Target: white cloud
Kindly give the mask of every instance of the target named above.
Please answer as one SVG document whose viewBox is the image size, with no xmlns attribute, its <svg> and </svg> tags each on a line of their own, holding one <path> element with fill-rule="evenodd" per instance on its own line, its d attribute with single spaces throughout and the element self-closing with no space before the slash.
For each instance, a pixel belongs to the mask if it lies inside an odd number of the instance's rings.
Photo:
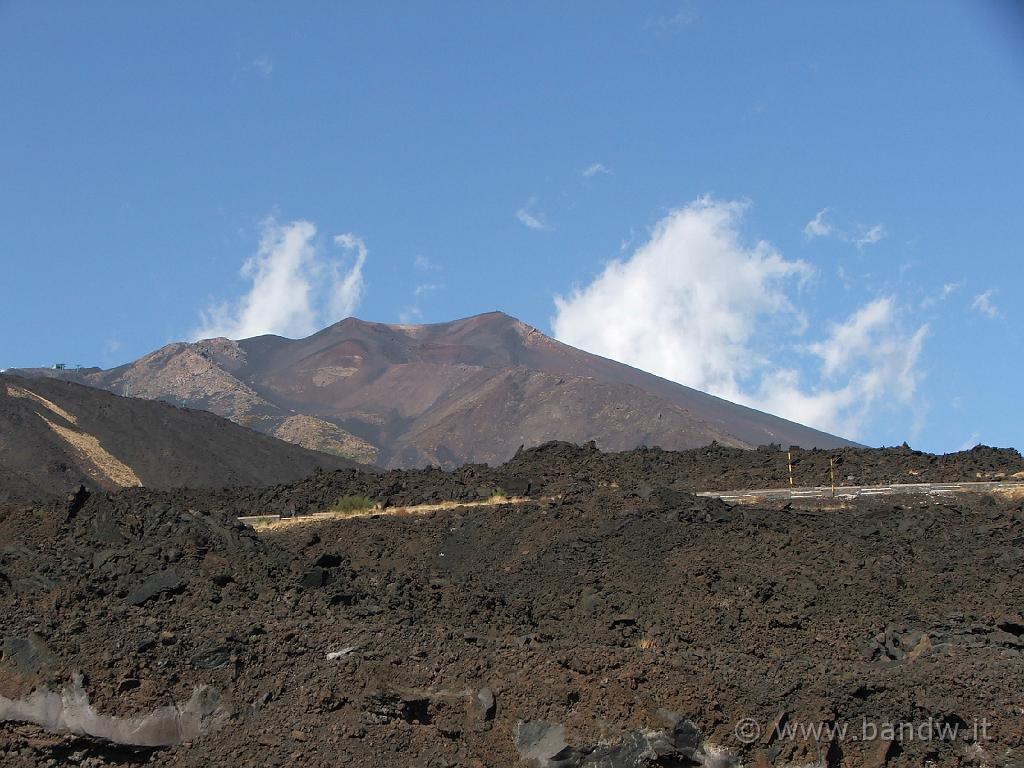
<svg viewBox="0 0 1024 768">
<path fill-rule="evenodd" d="M 354 255 L 354 264 L 346 270 L 342 268 L 342 262 L 333 261 L 326 264 L 324 269 L 315 270 L 328 273 L 326 287 L 329 297 L 328 309 L 332 323 L 352 315 L 361 301 L 364 285 L 362 270 L 368 254 L 367 248 L 364 241 L 351 233 L 336 235 L 333 242 Z"/>
<path fill-rule="evenodd" d="M 418 298 L 425 294 L 439 289 L 441 287 L 435 284 L 420 284 L 415 287 L 413 293 L 414 297 Z"/>
<path fill-rule="evenodd" d="M 999 314 L 999 309 L 992 301 L 992 297 L 995 292 L 994 288 L 986 291 L 975 296 L 971 307 L 990 319 L 996 318 Z"/>
<path fill-rule="evenodd" d="M 974 430 L 970 435 L 957 449 L 959 451 L 968 451 L 980 444 L 981 438 L 980 433 Z"/>
<path fill-rule="evenodd" d="M 805 387 L 793 368 L 781 368 L 771 371 L 763 378 L 757 391 L 747 397 L 747 403 L 795 420 L 837 433 L 857 436 L 864 421 L 877 409 L 895 404 L 916 410 L 915 396 L 922 377 L 919 368 L 919 358 L 930 327 L 923 325 L 912 333 L 906 333 L 899 327 L 895 302 L 892 297 L 883 297 L 867 303 L 844 321 L 832 324 L 825 339 L 805 346 L 806 351 L 820 359 L 816 386 Z"/>
<path fill-rule="evenodd" d="M 412 303 L 401 310 L 398 315 L 400 324 L 408 324 L 421 322 L 423 318 L 423 313 L 421 305 L 421 300 L 425 295 L 441 289 L 443 285 L 435 283 L 420 283 L 415 286 L 412 293 L 413 297 Z M 414 260 L 414 265 L 417 270 L 424 273 L 437 272 L 441 270 L 440 266 L 433 263 L 423 255 L 417 255 Z"/>
<path fill-rule="evenodd" d="M 960 288 L 959 283 L 946 283 L 936 294 L 926 297 L 922 300 L 920 305 L 923 310 L 939 303 L 946 299 Z"/>
<path fill-rule="evenodd" d="M 594 163 L 581 171 L 582 176 L 589 178 L 599 174 L 606 175 L 611 175 L 612 171 L 602 163 L 598 162 L 599 163 Z"/>
<path fill-rule="evenodd" d="M 857 311 L 845 323 L 833 324 L 827 340 L 808 345 L 807 349 L 819 357 L 822 362 L 822 373 L 828 378 L 847 371 L 852 361 L 864 356 L 877 341 L 875 334 L 877 330 L 887 328 L 891 325 L 893 314 L 893 300 L 889 298 L 880 298 L 869 303 Z"/>
<path fill-rule="evenodd" d="M 414 259 L 414 266 L 417 270 L 425 272 L 436 271 L 441 270 L 440 266 L 435 264 L 429 259 L 421 254 L 418 254 Z"/>
<path fill-rule="evenodd" d="M 883 239 L 887 236 L 887 232 L 883 224 L 877 224 L 868 228 L 863 228 L 859 235 L 852 238 L 858 247 L 875 244 Z"/>
<path fill-rule="evenodd" d="M 818 212 L 814 218 L 806 224 L 803 231 L 808 240 L 817 237 L 824 237 L 832 234 L 832 227 L 830 223 L 826 222 L 824 218 L 830 209 L 824 208 Z"/>
<path fill-rule="evenodd" d="M 537 201 L 532 198 L 526 205 L 518 210 L 515 217 L 523 224 L 531 229 L 538 230 L 546 230 L 550 228 L 540 215 L 532 212 L 531 209 Z"/>
<path fill-rule="evenodd" d="M 436 284 L 420 284 L 415 287 L 413 291 L 413 303 L 403 309 L 399 313 L 399 322 L 403 324 L 409 324 L 422 322 L 423 318 L 423 311 L 420 302 L 423 296 L 427 294 L 441 289 L 443 286 Z"/>
<path fill-rule="evenodd" d="M 804 261 L 787 261 L 765 241 L 745 248 L 735 228 L 745 204 L 702 198 L 684 208 L 671 213 L 658 223 L 649 241 L 624 260 L 612 260 L 591 284 L 567 297 L 557 296 L 553 329 L 558 339 L 638 366 L 671 379 L 733 397 L 740 393 L 739 380 L 758 365 L 749 344 L 761 320 L 787 315 L 801 321 L 784 288 L 785 282 L 806 280 L 813 271 Z"/>
<path fill-rule="evenodd" d="M 652 30 L 660 37 L 668 37 L 697 22 L 701 18 L 691 2 L 686 2 L 680 6 L 676 12 L 668 15 L 654 16 L 647 19 L 645 27 Z"/>
<path fill-rule="evenodd" d="M 334 243 L 349 254 L 348 259 L 330 258 L 314 242 L 316 228 L 310 221 L 298 220 L 284 225 L 269 219 L 264 222 L 258 252 L 244 263 L 240 274 L 252 283 L 247 293 L 236 301 L 215 303 L 202 313 L 201 326 L 191 335 L 195 339 L 223 336 L 236 339 L 271 333 L 293 337 L 301 337 L 352 314 L 360 302 L 364 286 L 362 271 L 367 257 L 365 242 L 350 233 L 334 237 Z"/>
<path fill-rule="evenodd" d="M 805 236 L 808 240 L 817 238 L 833 236 L 842 241 L 853 243 L 859 248 L 877 243 L 886 237 L 888 233 L 884 225 L 879 223 L 869 227 L 860 225 L 838 228 L 830 221 L 825 218 L 832 210 L 826 207 L 820 210 L 805 226 L 803 230 Z"/>
<path fill-rule="evenodd" d="M 791 338 L 807 330 L 798 302 L 800 288 L 814 272 L 806 262 L 786 259 L 767 242 L 744 244 L 738 228 L 745 205 L 702 198 L 660 220 L 649 240 L 626 259 L 611 261 L 590 284 L 567 297 L 557 296 L 553 330 L 560 340 L 702 390 L 817 427 L 856 438 L 866 420 L 889 402 L 911 407 L 920 377 L 918 365 L 927 325 L 909 334 L 901 330 L 895 300 L 888 296 L 869 302 L 814 342 L 798 344 Z M 806 383 L 797 359 L 807 360 L 815 381 Z M 789 340 L 780 346 L 769 341 L 778 337 Z"/>
<path fill-rule="evenodd" d="M 269 56 L 265 54 L 253 60 L 250 64 L 251 68 L 256 71 L 259 75 L 265 79 L 269 79 L 271 77 L 274 68 L 273 63 Z"/>
<path fill-rule="evenodd" d="M 405 325 L 416 324 L 422 321 L 423 317 L 422 309 L 418 306 L 414 306 L 405 307 L 399 314 L 399 323 Z"/>
</svg>

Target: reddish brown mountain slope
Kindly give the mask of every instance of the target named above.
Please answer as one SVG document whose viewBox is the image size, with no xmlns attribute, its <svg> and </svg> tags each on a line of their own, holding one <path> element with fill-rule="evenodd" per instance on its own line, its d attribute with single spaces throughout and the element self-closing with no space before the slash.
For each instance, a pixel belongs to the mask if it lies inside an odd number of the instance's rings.
<svg viewBox="0 0 1024 768">
<path fill-rule="evenodd" d="M 515 318 L 496 312 L 447 323 L 415 326 L 371 323 L 349 318 L 304 339 L 294 340 L 268 335 L 235 342 L 222 339 L 172 344 L 121 368 L 60 374 L 116 392 L 204 408 L 250 427 L 310 447 L 388 466 L 453 465 L 469 461 L 498 463 L 509 458 L 520 445 L 534 445 L 554 438 L 579 442 L 594 440 L 605 450 L 625 450 L 644 444 L 673 449 L 697 447 L 714 441 L 739 448 L 771 443 L 824 447 L 848 446 L 848 441 L 752 409 L 746 408 L 557 342 Z"/>
</svg>

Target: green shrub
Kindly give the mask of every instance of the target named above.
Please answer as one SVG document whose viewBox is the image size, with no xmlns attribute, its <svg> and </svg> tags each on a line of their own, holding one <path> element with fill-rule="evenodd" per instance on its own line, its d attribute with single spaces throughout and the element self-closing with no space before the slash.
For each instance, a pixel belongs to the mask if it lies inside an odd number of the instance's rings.
<svg viewBox="0 0 1024 768">
<path fill-rule="evenodd" d="M 370 509 L 374 506 L 373 502 L 368 498 L 364 496 L 347 495 L 340 498 L 331 506 L 329 511 L 337 513 L 348 513 L 361 512 Z"/>
</svg>

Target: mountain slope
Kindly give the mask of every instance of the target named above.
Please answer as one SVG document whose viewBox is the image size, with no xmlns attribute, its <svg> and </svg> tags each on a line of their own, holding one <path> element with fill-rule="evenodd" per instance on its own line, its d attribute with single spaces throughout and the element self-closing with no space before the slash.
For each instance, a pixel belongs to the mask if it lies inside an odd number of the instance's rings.
<svg viewBox="0 0 1024 768">
<path fill-rule="evenodd" d="M 124 367 L 105 371 L 35 372 L 66 377 L 113 391 L 207 409 L 238 422 L 300 444 L 389 466 L 454 465 L 468 461 L 499 463 L 509 458 L 520 445 L 535 445 L 547 440 L 596 441 L 604 450 L 625 450 L 644 444 L 671 449 L 693 448 L 714 441 L 739 448 L 775 443 L 827 448 L 851 444 L 843 439 L 705 394 L 613 361 L 570 347 L 503 313 L 493 312 L 457 321 L 431 325 L 387 325 L 349 318 L 304 339 L 292 340 L 270 335 L 237 341 L 217 339 L 190 344 L 171 344 Z"/>
<path fill-rule="evenodd" d="M 81 484 L 105 490 L 142 485 L 157 488 L 184 487 L 219 487 L 235 485 L 267 485 L 301 479 L 319 467 L 329 469 L 355 465 L 348 460 L 314 452 L 262 435 L 207 412 L 181 409 L 162 402 L 126 398 L 69 382 L 42 378 L 28 379 L 4 374 L 0 378 L 0 499 L 39 499 L 61 494 Z"/>
</svg>

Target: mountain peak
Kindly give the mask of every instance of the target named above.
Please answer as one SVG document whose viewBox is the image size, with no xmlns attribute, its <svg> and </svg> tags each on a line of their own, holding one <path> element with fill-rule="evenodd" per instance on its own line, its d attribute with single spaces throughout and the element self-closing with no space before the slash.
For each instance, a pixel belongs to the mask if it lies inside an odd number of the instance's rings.
<svg viewBox="0 0 1024 768">
<path fill-rule="evenodd" d="M 713 442 L 744 448 L 773 443 L 829 448 L 850 444 L 841 439 L 707 394 L 563 344 L 505 312 L 493 311 L 443 323 L 411 325 L 375 323 L 350 316 L 302 340 L 265 335 L 239 341 L 211 340 L 192 345 L 169 346 L 119 369 L 78 374 L 80 381 L 119 392 L 207 409 L 257 430 L 303 445 L 389 466 L 455 465 L 467 462 L 501 463 L 520 447 L 556 439 L 580 442 L 595 440 L 605 450 L 627 450 L 642 444 L 680 450 Z"/>
</svg>

